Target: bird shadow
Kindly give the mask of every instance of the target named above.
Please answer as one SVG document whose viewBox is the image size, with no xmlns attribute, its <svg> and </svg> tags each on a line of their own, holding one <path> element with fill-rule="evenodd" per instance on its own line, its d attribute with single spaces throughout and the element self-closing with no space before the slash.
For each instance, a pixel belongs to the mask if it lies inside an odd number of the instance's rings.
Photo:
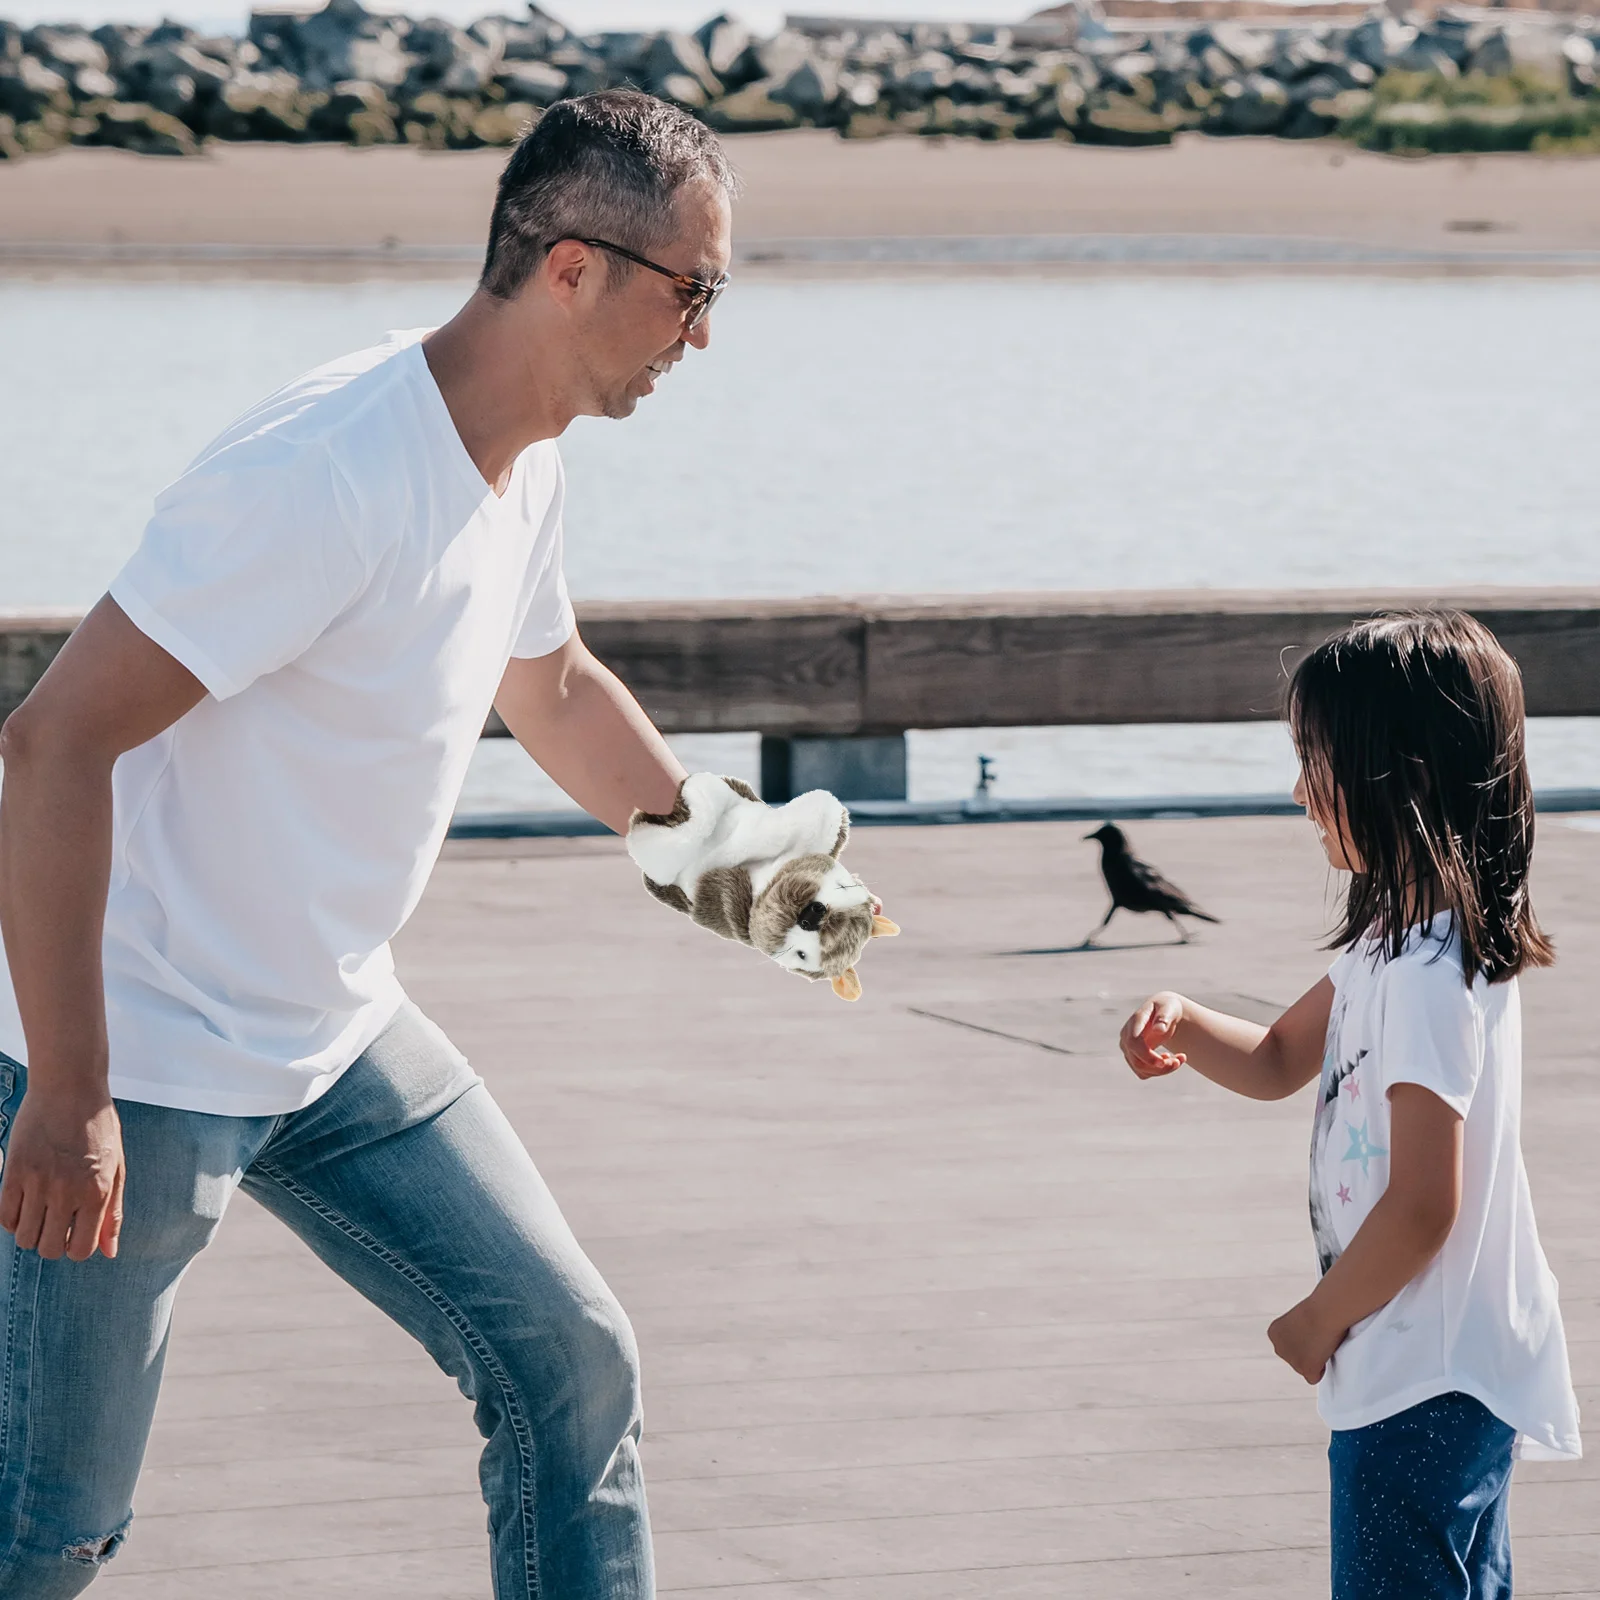
<svg viewBox="0 0 1600 1600">
<path fill-rule="evenodd" d="M 993 952 L 998 957 L 1047 956 L 1106 953 L 1133 950 L 1182 948 L 1186 944 L 1192 945 L 1198 942 L 1192 939 L 1188 941 L 1171 939 L 1139 942 L 1123 942 L 1106 944 L 1094 943 L 1081 943 L 1073 946 L 1029 948 Z"/>
</svg>

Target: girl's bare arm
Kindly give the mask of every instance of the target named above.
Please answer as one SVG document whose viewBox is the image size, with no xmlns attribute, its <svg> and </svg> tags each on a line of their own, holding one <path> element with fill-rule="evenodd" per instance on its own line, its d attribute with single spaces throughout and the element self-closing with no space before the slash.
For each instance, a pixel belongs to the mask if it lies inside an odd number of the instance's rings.
<svg viewBox="0 0 1600 1600">
<path fill-rule="evenodd" d="M 1165 1075 L 1186 1064 L 1221 1086 L 1253 1099 L 1276 1100 L 1294 1093 L 1319 1074 L 1335 988 L 1325 977 L 1268 1027 L 1210 1009 L 1172 991 L 1158 993 L 1143 1003 L 1125 1022 L 1119 1042 L 1127 1063 L 1141 1079 Z"/>
<path fill-rule="evenodd" d="M 1308 1382 L 1319 1382 L 1327 1363 L 1351 1327 L 1387 1304 L 1428 1265 L 1444 1244 L 1458 1215 L 1462 1189 L 1463 1119 L 1432 1091 L 1415 1084 L 1399 1083 L 1390 1091 L 1390 1174 L 1387 1187 L 1351 1241 L 1311 1294 L 1273 1323 L 1267 1331 L 1277 1353 Z"/>
</svg>

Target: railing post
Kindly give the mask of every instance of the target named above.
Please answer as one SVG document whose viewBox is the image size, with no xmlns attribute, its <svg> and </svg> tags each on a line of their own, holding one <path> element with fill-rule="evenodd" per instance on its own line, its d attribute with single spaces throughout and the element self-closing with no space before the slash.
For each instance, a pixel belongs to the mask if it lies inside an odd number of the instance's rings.
<svg viewBox="0 0 1600 1600">
<path fill-rule="evenodd" d="M 907 758 L 905 734 L 881 736 L 823 737 L 762 735 L 759 785 L 764 800 L 780 803 L 812 789 L 827 789 L 843 801 L 900 800 L 907 799 Z"/>
</svg>

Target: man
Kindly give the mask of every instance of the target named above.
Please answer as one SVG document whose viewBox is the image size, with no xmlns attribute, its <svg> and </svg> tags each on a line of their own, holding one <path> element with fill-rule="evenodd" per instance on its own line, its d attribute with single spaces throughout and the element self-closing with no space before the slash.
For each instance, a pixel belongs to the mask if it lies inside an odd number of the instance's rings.
<svg viewBox="0 0 1600 1600">
<path fill-rule="evenodd" d="M 78 1595 L 125 1537 L 178 1281 L 241 1185 L 426 1347 L 476 1403 L 497 1600 L 632 1600 L 653 1593 L 633 1334 L 480 1079 L 399 989 L 387 946 L 421 897 L 490 702 L 525 748 L 582 806 L 621 831 L 635 808 L 669 810 L 684 772 L 634 700 L 578 640 L 561 573 L 562 474 L 554 441 L 576 415 L 627 416 L 690 347 L 703 350 L 729 258 L 730 170 L 711 133 L 646 95 L 610 92 L 557 105 L 517 147 L 501 178 L 481 284 L 457 316 L 428 336 L 402 335 L 298 379 L 232 425 L 158 501 L 141 547 L 1 734 L 0 917 L 12 983 L 0 983 L 0 1132 L 10 1125 L 0 1197 L 0 1326 L 8 1331 L 0 1377 L 0 1593 L 12 1600 Z"/>
</svg>

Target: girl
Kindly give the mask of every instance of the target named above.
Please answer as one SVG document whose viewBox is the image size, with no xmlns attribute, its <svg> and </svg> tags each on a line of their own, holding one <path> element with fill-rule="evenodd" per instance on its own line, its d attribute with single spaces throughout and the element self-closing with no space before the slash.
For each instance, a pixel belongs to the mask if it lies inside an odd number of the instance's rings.
<svg viewBox="0 0 1600 1600">
<path fill-rule="evenodd" d="M 1209 1010 L 1171 992 L 1153 995 L 1124 1024 L 1120 1048 L 1139 1078 L 1162 1076 L 1188 1064 L 1221 1086 L 1256 1099 L 1283 1099 L 1321 1074 L 1312 1141 L 1310 1207 L 1322 1281 L 1267 1330 L 1276 1353 L 1319 1391 L 1319 1411 L 1330 1427 L 1332 1590 L 1336 1600 L 1499 1600 L 1512 1594 L 1507 1505 L 1512 1457 L 1578 1457 L 1582 1446 L 1554 1280 L 1539 1245 L 1519 1140 L 1521 1073 L 1518 973 L 1554 959 L 1529 903 L 1527 879 L 1535 819 L 1526 768 L 1521 683 L 1515 665 L 1483 626 L 1460 613 L 1411 613 L 1362 622 L 1321 646 L 1300 665 L 1290 686 L 1288 721 L 1302 769 L 1294 794 L 1316 827 L 1331 866 L 1350 874 L 1331 972 L 1268 1029 Z"/>
</svg>

